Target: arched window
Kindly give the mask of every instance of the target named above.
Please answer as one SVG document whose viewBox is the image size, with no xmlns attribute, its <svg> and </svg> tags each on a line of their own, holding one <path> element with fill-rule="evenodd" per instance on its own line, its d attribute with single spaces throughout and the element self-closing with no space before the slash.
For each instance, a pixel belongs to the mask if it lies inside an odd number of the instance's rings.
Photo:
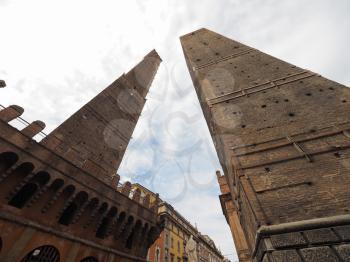
<svg viewBox="0 0 350 262">
<path fill-rule="evenodd" d="M 59 178 L 57 178 L 52 182 L 40 196 L 40 197 L 35 199 L 36 201 L 30 204 L 32 204 L 31 212 L 36 212 L 40 211 L 43 213 L 45 213 L 45 211 L 43 210 L 45 206 L 53 200 L 53 198 L 59 191 L 64 185 L 64 180 Z"/>
<path fill-rule="evenodd" d="M 64 181 L 61 179 L 55 179 L 50 186 L 50 189 L 54 190 L 52 191 L 56 191 L 58 190 L 64 185 Z"/>
<path fill-rule="evenodd" d="M 91 198 L 93 199 L 90 199 L 89 203 L 86 207 L 84 211 L 81 215 L 80 217 L 79 224 L 85 228 L 87 228 L 89 225 L 93 216 L 97 211 L 96 210 L 98 206 L 99 202 L 100 201 L 96 198 Z M 74 218 L 77 219 L 77 218 L 78 217 Z"/>
<path fill-rule="evenodd" d="M 64 211 L 61 216 L 59 220 L 59 223 L 65 225 L 69 225 L 70 223 L 73 219 L 74 215 L 78 208 L 76 204 L 77 203 L 72 202 Z"/>
<path fill-rule="evenodd" d="M 112 207 L 109 211 L 107 215 L 103 218 L 102 222 L 98 229 L 96 233 L 96 237 L 104 239 L 103 238 L 107 237 L 109 232 L 108 231 L 110 226 L 113 219 L 116 215 L 117 213 L 117 209 L 116 207 Z"/>
<path fill-rule="evenodd" d="M 142 239 L 143 237 L 142 241 L 139 242 L 142 243 L 144 239 L 147 234 L 149 225 L 148 224 L 147 222 L 143 227 L 141 233 Z"/>
<path fill-rule="evenodd" d="M 58 249 L 53 246 L 45 245 L 34 249 L 30 252 L 23 258 L 21 262 L 59 262 L 60 260 L 60 255 Z"/>
<path fill-rule="evenodd" d="M 105 214 L 106 211 L 107 213 L 108 208 L 108 204 L 105 202 L 101 204 L 96 213 L 93 214 L 92 218 L 89 223 L 90 226 L 91 224 L 94 228 L 98 226 L 101 219 Z"/>
<path fill-rule="evenodd" d="M 98 262 L 98 260 L 94 257 L 90 256 L 88 257 L 87 257 L 81 260 L 80 262 Z"/>
<path fill-rule="evenodd" d="M 120 237 L 121 238 L 123 242 L 127 240 L 132 232 L 134 221 L 134 220 L 133 216 L 129 216 L 126 223 L 121 232 Z"/>
<path fill-rule="evenodd" d="M 122 226 L 124 223 L 125 217 L 126 219 L 126 214 L 125 212 L 121 212 L 119 215 L 116 223 L 114 235 L 115 239 L 118 239 L 119 238 L 119 234 L 121 233 Z"/>
<path fill-rule="evenodd" d="M 88 194 L 85 192 L 79 192 L 74 199 L 73 202 L 68 205 L 63 212 L 59 220 L 59 223 L 65 225 L 69 225 L 72 221 L 76 213 L 88 199 Z"/>
<path fill-rule="evenodd" d="M 126 217 L 126 213 L 125 212 L 121 212 L 119 215 L 119 216 L 117 220 L 117 225 L 119 225 L 123 222 Z"/>
<path fill-rule="evenodd" d="M 6 174 L 6 177 L 1 181 L 0 186 L 0 196 L 1 200 L 7 198 L 9 194 L 13 191 L 15 187 L 19 184 L 29 175 L 30 175 L 34 168 L 33 164 L 29 162 L 24 162 L 26 163 L 22 163 L 13 170 L 8 174 Z M 3 176 L 5 175 L 4 173 Z"/>
<path fill-rule="evenodd" d="M 44 172 L 38 172 L 30 181 L 21 188 L 9 202 L 8 204 L 14 206 L 18 208 L 22 208 L 27 202 L 29 200 L 32 198 L 39 188 L 43 187 L 50 179 L 50 175 L 48 173 Z"/>
<path fill-rule="evenodd" d="M 134 238 L 139 238 L 140 231 L 142 230 L 142 222 L 139 220 L 138 219 L 135 225 L 127 239 L 125 247 L 129 249 L 132 249 L 134 242 L 138 241 L 139 240 Z"/>
<path fill-rule="evenodd" d="M 157 245 L 156 249 L 155 254 L 156 252 L 155 257 L 156 260 L 154 261 L 159 262 L 160 260 L 160 249 Z"/>
<path fill-rule="evenodd" d="M 37 185 L 32 183 L 27 183 L 29 184 L 24 185 L 18 193 L 9 201 L 9 205 L 10 205 L 14 206 L 18 208 L 22 208 L 25 204 L 34 194 L 37 190 L 38 189 Z"/>
<path fill-rule="evenodd" d="M 5 152 L 0 154 L 0 175 L 13 165 L 18 161 L 18 155 L 12 152 Z"/>
</svg>

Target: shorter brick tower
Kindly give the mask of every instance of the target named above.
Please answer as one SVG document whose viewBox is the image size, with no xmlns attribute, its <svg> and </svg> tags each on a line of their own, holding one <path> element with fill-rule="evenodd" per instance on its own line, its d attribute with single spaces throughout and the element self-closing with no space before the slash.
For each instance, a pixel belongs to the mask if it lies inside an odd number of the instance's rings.
<svg viewBox="0 0 350 262">
<path fill-rule="evenodd" d="M 0 111 L 0 262 L 26 261 L 57 262 L 61 261 L 68 262 L 113 262 L 146 261 L 147 250 L 158 237 L 163 228 L 157 214 L 158 201 L 151 202 L 149 194 L 141 197 L 140 189 L 131 193 L 131 185 L 128 181 L 122 185 L 116 172 L 144 104 L 146 95 L 155 75 L 161 60 L 156 52 L 152 51 L 134 68 L 128 73 L 122 76 L 94 98 L 39 143 L 32 139 L 46 127 L 42 121 L 35 121 L 19 131 L 7 123 L 22 116 L 23 110 L 20 106 L 10 106 Z"/>
<path fill-rule="evenodd" d="M 69 159 L 71 162 L 85 170 L 94 173 L 95 177 L 101 180 L 110 179 L 115 173 L 119 166 L 136 124 L 145 103 L 145 99 L 158 67 L 161 60 L 154 49 L 137 65 L 129 72 L 119 78 L 59 126 L 55 130 L 42 140 L 41 144 L 62 156 Z"/>
<path fill-rule="evenodd" d="M 181 37 L 181 41 L 187 64 L 222 166 L 224 174 L 217 173 L 222 194 L 220 200 L 224 214 L 230 226 L 240 261 L 273 262 L 298 261 L 303 262 L 332 261 L 350 261 L 350 105 L 350 88 L 268 55 L 255 49 L 206 29 L 201 29 Z"/>
</svg>

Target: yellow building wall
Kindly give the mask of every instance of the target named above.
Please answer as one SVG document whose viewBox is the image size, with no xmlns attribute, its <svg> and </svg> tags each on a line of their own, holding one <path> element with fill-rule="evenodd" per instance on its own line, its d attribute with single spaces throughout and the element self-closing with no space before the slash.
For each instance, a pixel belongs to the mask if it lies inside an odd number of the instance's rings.
<svg viewBox="0 0 350 262">
<path fill-rule="evenodd" d="M 183 238 L 182 238 L 177 234 L 176 229 L 170 232 L 170 240 L 173 239 L 173 245 L 171 244 L 171 240 L 170 241 L 170 254 L 173 254 L 174 256 L 174 262 L 177 262 L 179 257 L 181 260 L 179 261 L 183 261 L 183 255 L 184 251 L 183 248 L 184 243 Z M 179 249 L 178 247 L 179 244 Z"/>
</svg>

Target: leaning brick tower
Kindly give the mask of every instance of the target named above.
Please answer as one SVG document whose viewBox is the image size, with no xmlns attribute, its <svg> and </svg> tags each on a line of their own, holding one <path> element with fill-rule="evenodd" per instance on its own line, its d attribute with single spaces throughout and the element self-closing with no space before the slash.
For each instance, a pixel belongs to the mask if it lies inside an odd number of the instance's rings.
<svg viewBox="0 0 350 262">
<path fill-rule="evenodd" d="M 0 111 L 0 261 L 8 262 L 19 261 L 38 261 L 45 262 L 74 261 L 91 262 L 104 261 L 113 262 L 146 261 L 147 250 L 158 237 L 162 227 L 158 217 L 158 198 L 151 203 L 149 194 L 141 198 L 141 190 L 131 190 L 131 182 L 119 183 L 119 176 L 116 172 L 146 100 L 145 97 L 161 62 L 162 61 L 154 49 L 137 65 L 128 73 L 124 74 L 38 143 L 32 138 L 45 128 L 45 123 L 36 120 L 20 131 L 7 123 L 20 117 L 24 110 L 18 106 L 10 106 Z"/>
<path fill-rule="evenodd" d="M 188 68 L 220 160 L 224 174 L 217 173 L 221 191 L 220 199 L 223 211 L 231 230 L 240 261 L 262 261 L 266 262 L 289 261 L 350 261 L 350 88 L 325 78 L 315 73 L 300 68 L 206 29 L 201 29 L 181 37 L 181 41 Z"/>
<path fill-rule="evenodd" d="M 115 173 L 119 166 L 136 124 L 145 103 L 147 94 L 160 62 L 161 61 L 156 51 L 152 51 L 146 56 L 144 60 L 140 63 L 128 73 L 119 78 L 59 126 L 55 130 L 42 140 L 41 144 L 61 155 L 83 169 L 94 173 L 96 177 L 102 180 L 106 178 L 109 179 Z"/>
</svg>

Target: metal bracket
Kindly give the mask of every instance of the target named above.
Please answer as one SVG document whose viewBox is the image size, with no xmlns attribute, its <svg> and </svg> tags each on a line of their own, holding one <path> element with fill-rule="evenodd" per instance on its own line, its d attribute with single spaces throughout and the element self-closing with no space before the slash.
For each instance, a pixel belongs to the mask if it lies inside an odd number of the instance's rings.
<svg viewBox="0 0 350 262">
<path fill-rule="evenodd" d="M 344 130 L 343 133 L 347 138 L 350 138 L 350 130 Z"/>
<path fill-rule="evenodd" d="M 303 154 L 308 161 L 309 162 L 313 162 L 311 158 L 304 150 L 301 146 L 301 145 L 294 141 L 293 140 L 290 136 L 287 135 L 286 138 L 289 142 L 293 144 L 293 145 L 298 151 L 299 152 Z"/>
</svg>

